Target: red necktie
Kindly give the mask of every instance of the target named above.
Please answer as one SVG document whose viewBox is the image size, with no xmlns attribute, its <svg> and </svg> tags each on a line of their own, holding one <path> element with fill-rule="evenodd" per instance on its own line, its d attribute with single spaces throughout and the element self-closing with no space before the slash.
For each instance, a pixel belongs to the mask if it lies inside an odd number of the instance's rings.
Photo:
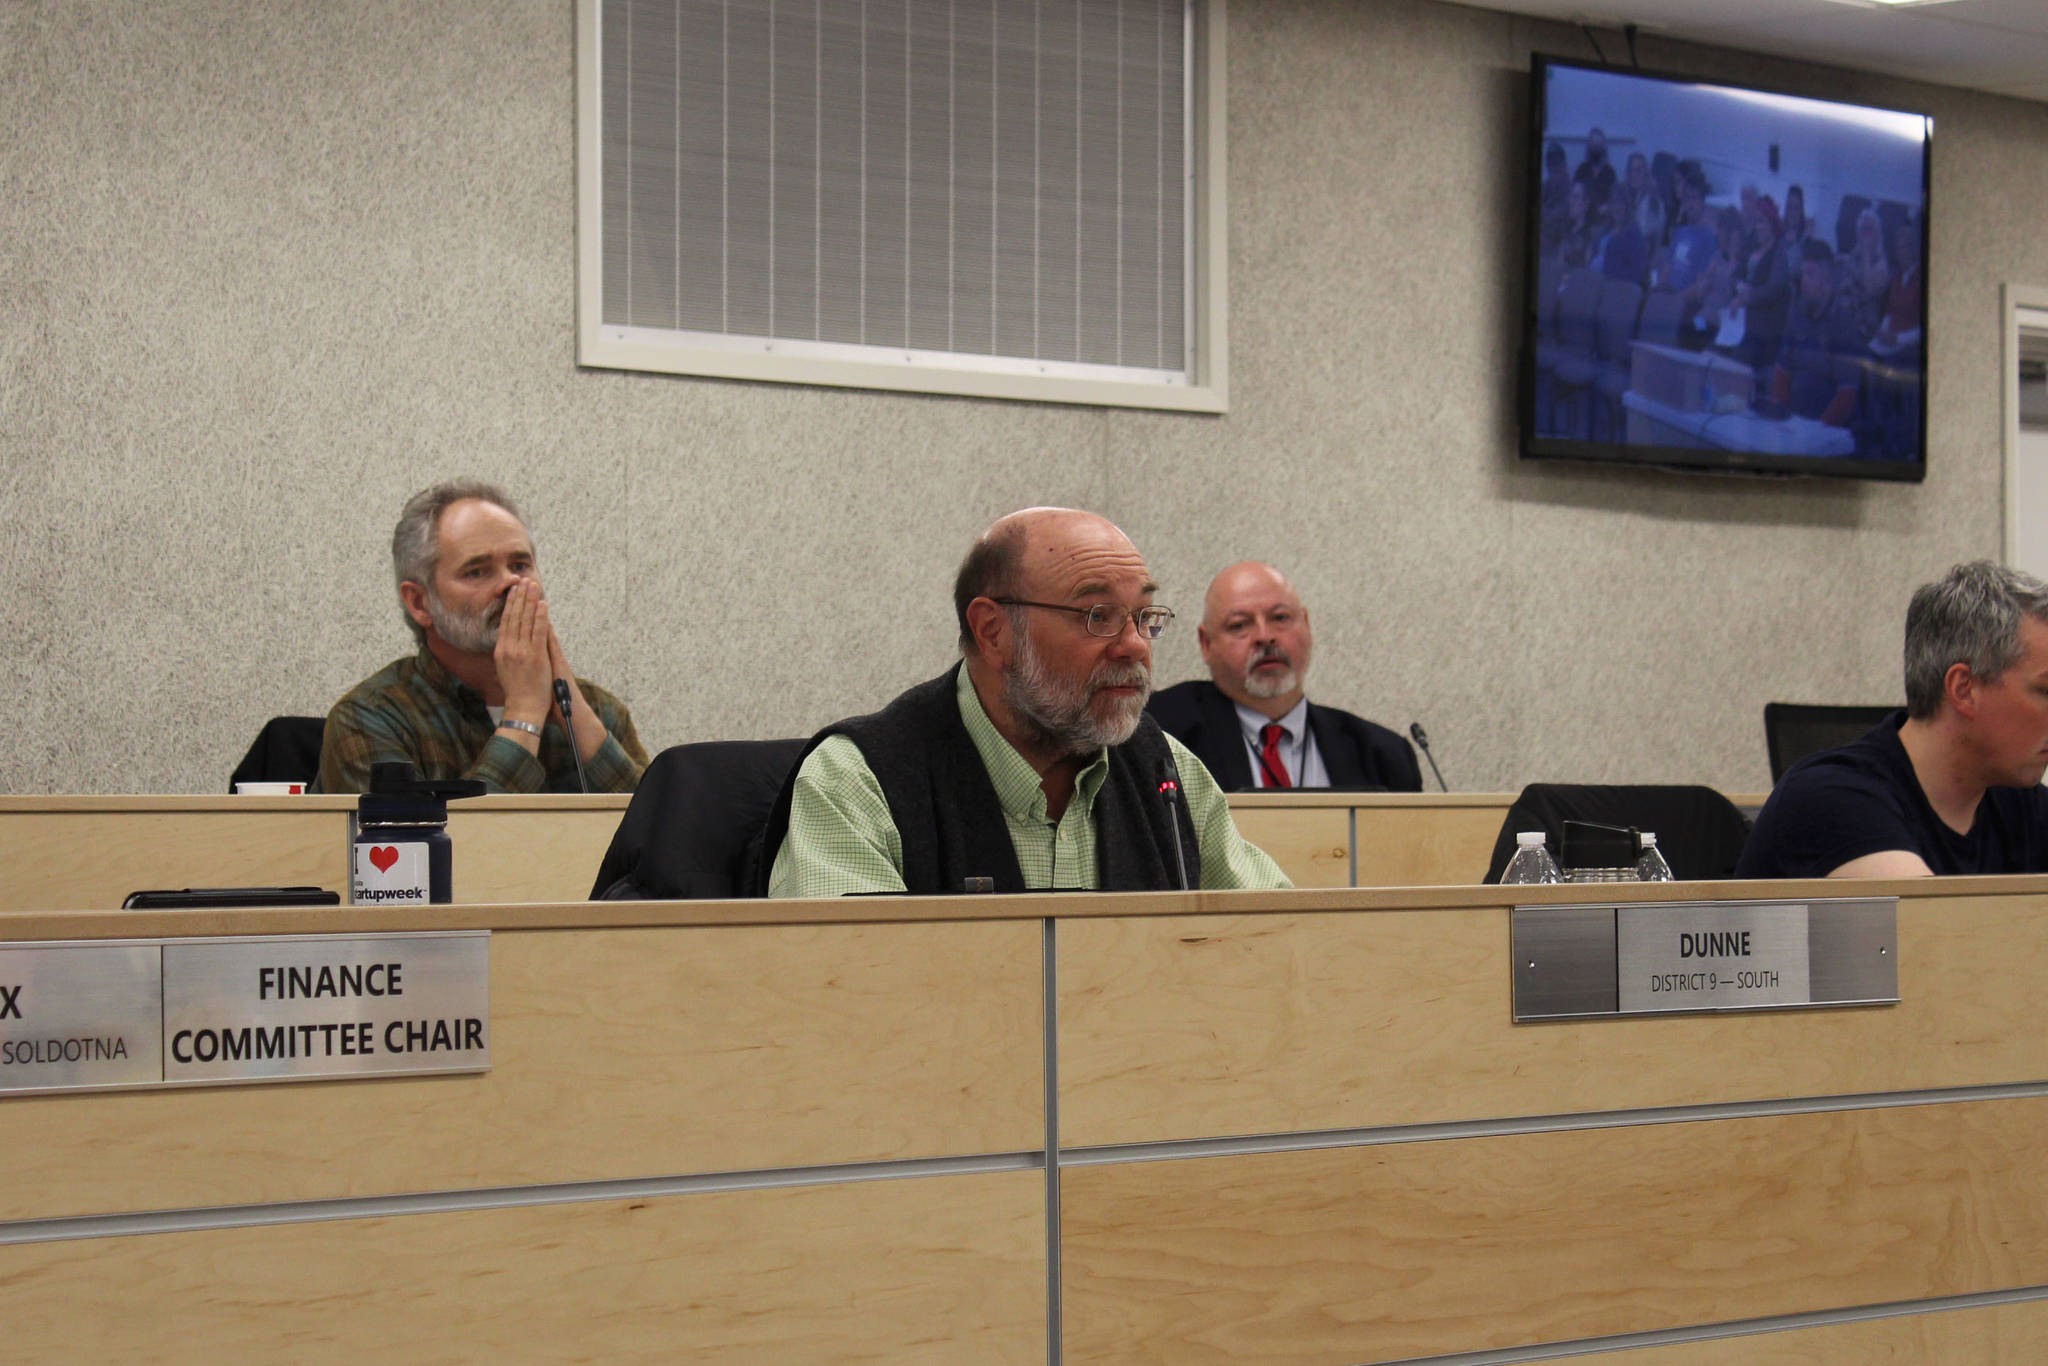
<svg viewBox="0 0 2048 1366">
<path fill-rule="evenodd" d="M 1293 785 L 1289 778 L 1280 747 L 1285 731 L 1281 725 L 1272 722 L 1261 729 L 1262 748 L 1259 756 L 1265 785 L 1269 788 L 1289 788 Z"/>
</svg>

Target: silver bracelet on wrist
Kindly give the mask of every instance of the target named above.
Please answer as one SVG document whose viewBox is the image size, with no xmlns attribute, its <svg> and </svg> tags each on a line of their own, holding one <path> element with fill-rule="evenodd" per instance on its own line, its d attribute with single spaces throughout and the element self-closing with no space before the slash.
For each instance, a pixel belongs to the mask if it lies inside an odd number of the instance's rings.
<svg viewBox="0 0 2048 1366">
<path fill-rule="evenodd" d="M 539 737 L 543 734 L 542 727 L 527 721 L 510 718 L 505 718 L 498 723 L 498 727 L 502 729 L 508 728 Z"/>
</svg>

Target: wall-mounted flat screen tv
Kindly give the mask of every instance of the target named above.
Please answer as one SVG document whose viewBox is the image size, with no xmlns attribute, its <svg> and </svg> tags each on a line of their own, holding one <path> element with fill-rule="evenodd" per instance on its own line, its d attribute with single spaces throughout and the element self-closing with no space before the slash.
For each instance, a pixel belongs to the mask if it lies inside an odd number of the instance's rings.
<svg viewBox="0 0 2048 1366">
<path fill-rule="evenodd" d="M 1926 471 L 1927 223 L 1932 119 L 1921 114 L 1536 56 L 1527 202 L 1528 262 L 1520 411 L 1522 456 L 1606 461 L 1689 469 L 1920 480 Z"/>
</svg>

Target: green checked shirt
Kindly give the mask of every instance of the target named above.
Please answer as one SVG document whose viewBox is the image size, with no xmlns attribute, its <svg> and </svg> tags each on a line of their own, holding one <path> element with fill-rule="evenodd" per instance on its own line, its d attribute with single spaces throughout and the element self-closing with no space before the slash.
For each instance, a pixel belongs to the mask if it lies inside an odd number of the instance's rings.
<svg viewBox="0 0 2048 1366">
<path fill-rule="evenodd" d="M 327 715 L 316 791 L 331 793 L 361 792 L 367 788 L 373 763 L 410 761 L 423 779 L 473 778 L 495 793 L 578 792 L 572 745 L 558 718 L 551 716 L 544 728 L 538 758 L 498 731 L 481 694 L 460 681 L 424 647 L 418 655 L 397 660 L 354 688 Z M 583 766 L 591 792 L 632 792 L 648 760 L 625 705 L 603 689 L 579 677 L 578 687 L 609 733 L 604 743 Z"/>
<path fill-rule="evenodd" d="M 808 755 L 794 784 L 789 828 L 772 867 L 769 894 L 773 897 L 825 897 L 904 890 L 901 839 L 879 783 L 852 738 L 834 734 Z M 1093 889 L 1099 886 L 1093 804 L 1109 769 L 1106 751 L 1079 772 L 1071 800 L 1058 823 L 1051 822 L 1039 774 L 990 722 L 965 668 L 959 670 L 956 694 L 961 717 L 990 777 L 1028 889 Z M 1178 741 L 1167 735 L 1200 847 L 1203 891 L 1292 886 L 1271 858 L 1239 834 L 1223 793 L 1201 762 Z"/>
</svg>

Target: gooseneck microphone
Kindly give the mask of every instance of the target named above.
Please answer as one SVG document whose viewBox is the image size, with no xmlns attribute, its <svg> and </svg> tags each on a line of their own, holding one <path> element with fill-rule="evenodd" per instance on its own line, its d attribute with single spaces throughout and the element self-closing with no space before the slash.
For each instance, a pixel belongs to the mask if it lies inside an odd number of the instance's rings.
<svg viewBox="0 0 2048 1366">
<path fill-rule="evenodd" d="M 1169 751 L 1161 770 L 1160 793 L 1165 804 L 1172 840 L 1179 890 L 1190 890 L 1180 829 L 1179 810 L 1183 801 L 1177 768 Z"/>
<path fill-rule="evenodd" d="M 1410 728 L 1410 737 L 1428 762 L 1441 790 L 1448 794 L 1448 788 L 1430 749 L 1430 744 L 1426 732 L 1420 722 L 1413 722 Z"/>
<path fill-rule="evenodd" d="M 588 795 L 589 790 L 580 753 L 573 730 L 571 694 L 566 680 L 557 678 L 552 682 L 557 705 L 569 743 L 577 774 L 580 791 Z"/>
</svg>

